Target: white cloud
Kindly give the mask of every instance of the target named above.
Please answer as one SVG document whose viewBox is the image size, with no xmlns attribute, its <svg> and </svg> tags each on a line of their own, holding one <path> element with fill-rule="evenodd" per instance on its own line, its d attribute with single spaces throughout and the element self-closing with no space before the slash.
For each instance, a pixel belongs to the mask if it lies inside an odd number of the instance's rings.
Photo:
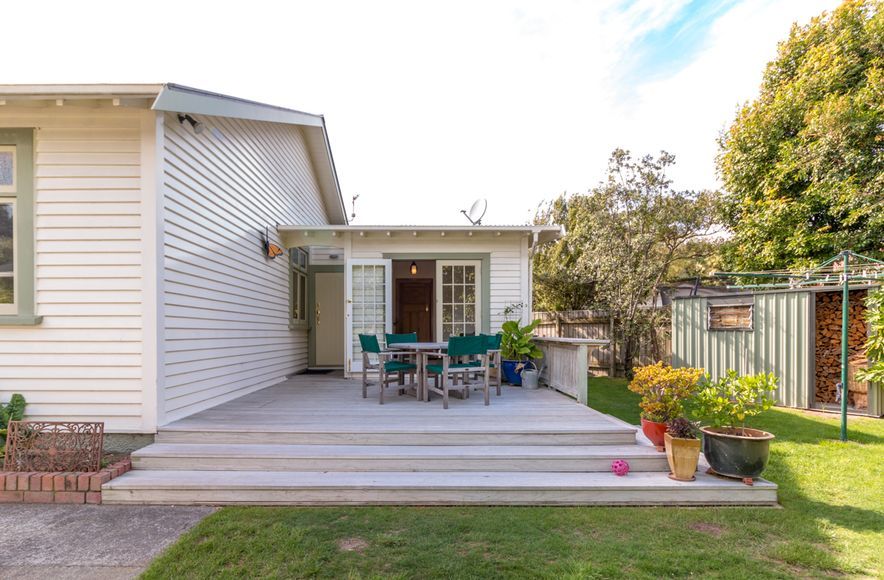
<svg viewBox="0 0 884 580">
<path fill-rule="evenodd" d="M 415 2 L 190 2 L 159 0 L 146 4 L 117 2 L 18 2 L 4 8 L 6 44 L 30 48 L 5 62 L 4 82 L 176 82 L 314 112 L 325 112 L 345 197 L 359 192 L 359 223 L 460 223 L 459 210 L 478 197 L 489 197 L 488 222 L 522 222 L 541 199 L 590 187 L 602 177 L 608 154 L 616 145 L 647 153 L 665 148 L 679 155 L 678 177 L 683 186 L 714 187 L 715 136 L 732 116 L 736 104 L 754 94 L 762 68 L 794 20 L 803 20 L 836 3 L 832 0 L 745 0 L 719 18 L 712 27 L 707 47 L 671 76 L 637 85 L 623 85 L 624 71 L 636 46 L 648 32 L 660 29 L 678 15 L 685 1 L 636 0 L 623 9 L 621 2 L 451 2 L 431 4 Z"/>
</svg>

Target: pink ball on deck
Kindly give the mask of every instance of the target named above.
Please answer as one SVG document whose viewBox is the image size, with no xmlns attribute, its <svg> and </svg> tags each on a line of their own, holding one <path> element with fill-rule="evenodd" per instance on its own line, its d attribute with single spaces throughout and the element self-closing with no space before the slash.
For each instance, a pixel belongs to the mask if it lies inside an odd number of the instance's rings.
<svg viewBox="0 0 884 580">
<path fill-rule="evenodd" d="M 613 461 L 611 465 L 611 470 L 615 475 L 620 476 L 624 476 L 628 474 L 630 468 L 627 461 L 618 459 Z"/>
</svg>

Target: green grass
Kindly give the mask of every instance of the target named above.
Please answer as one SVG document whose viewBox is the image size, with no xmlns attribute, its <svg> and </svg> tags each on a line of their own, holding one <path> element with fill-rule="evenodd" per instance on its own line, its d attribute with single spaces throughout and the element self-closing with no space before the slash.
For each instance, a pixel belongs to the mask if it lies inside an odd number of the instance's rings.
<svg viewBox="0 0 884 580">
<path fill-rule="evenodd" d="M 838 418 L 775 408 L 761 416 L 754 426 L 776 433 L 770 464 L 765 476 L 779 484 L 782 509 L 754 508 L 425 508 L 372 507 L 364 508 L 226 508 L 208 517 L 156 560 L 146 572 L 145 578 L 237 578 L 241 577 L 460 578 L 511 577 L 581 578 L 687 576 L 718 578 L 770 578 L 822 576 L 881 577 L 884 535 L 884 420 L 850 418 L 850 443 L 838 442 Z M 591 379 L 590 405 L 635 424 L 638 419 L 637 398 L 625 389 L 623 380 Z"/>
</svg>

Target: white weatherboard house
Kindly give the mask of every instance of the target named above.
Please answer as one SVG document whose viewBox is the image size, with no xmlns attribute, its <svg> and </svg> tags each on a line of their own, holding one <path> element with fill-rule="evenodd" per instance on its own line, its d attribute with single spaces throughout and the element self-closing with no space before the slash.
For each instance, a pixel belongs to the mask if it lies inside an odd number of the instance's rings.
<svg viewBox="0 0 884 580">
<path fill-rule="evenodd" d="M 0 401 L 17 392 L 26 395 L 28 419 L 104 422 L 112 437 L 131 444 L 134 470 L 103 485 L 103 503 L 246 504 L 773 504 L 777 487 L 765 481 L 751 487 L 699 473 L 693 484 L 669 480 L 665 456 L 637 438 L 635 427 L 586 407 L 586 342 L 544 338 L 548 384 L 580 401 L 550 389 L 531 390 L 505 386 L 485 404 L 479 395 L 452 400 L 449 407 L 395 392 L 380 406 L 376 388 L 362 398 L 361 367 L 360 333 L 416 332 L 421 342 L 442 341 L 452 335 L 497 332 L 507 315 L 526 319 L 531 310 L 531 255 L 536 246 L 562 235 L 556 226 L 349 226 L 322 117 L 169 84 L 165 85 L 0 85 Z M 610 473 L 612 459 L 628 459 L 633 471 L 624 479 Z"/>
<path fill-rule="evenodd" d="M 498 330 L 508 303 L 531 304 L 530 252 L 533 246 L 558 235 L 558 227 L 366 227 L 348 226 L 323 117 L 169 84 L 165 85 L 0 85 L 0 401 L 17 391 L 27 396 L 29 418 L 51 420 L 104 420 L 108 432 L 153 433 L 164 424 L 281 381 L 312 366 L 358 370 L 362 357 L 352 349 L 354 333 L 419 329 L 423 339 L 442 338 L 454 330 L 454 323 L 442 328 L 443 312 L 456 315 L 457 332 Z M 457 304 L 441 302 L 442 269 L 464 264 L 475 277 Z M 384 294 L 354 297 L 347 283 L 353 272 L 382 276 Z M 264 233 L 291 251 L 270 260 L 261 245 Z M 419 272 L 410 275 L 413 260 Z"/>
</svg>

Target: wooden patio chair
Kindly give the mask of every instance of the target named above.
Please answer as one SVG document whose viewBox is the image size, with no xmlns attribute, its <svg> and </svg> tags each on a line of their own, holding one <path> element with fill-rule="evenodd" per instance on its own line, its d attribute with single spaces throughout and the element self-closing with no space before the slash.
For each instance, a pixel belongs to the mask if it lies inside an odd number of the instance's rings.
<svg viewBox="0 0 884 580">
<path fill-rule="evenodd" d="M 448 409 L 449 390 L 461 390 L 465 398 L 469 398 L 470 388 L 478 386 L 484 390 L 484 402 L 486 406 L 490 404 L 489 377 L 489 357 L 486 340 L 481 336 L 469 336 L 457 337 L 453 336 L 449 338 L 447 352 L 443 353 L 426 352 L 421 355 L 425 357 L 424 366 L 425 370 L 422 388 L 428 398 L 430 391 L 443 395 L 443 409 Z M 481 378 L 481 383 L 477 384 L 467 380 L 468 376 L 475 380 Z M 431 363 L 430 359 L 441 359 L 440 363 Z M 433 375 L 433 386 L 429 382 L 429 375 Z"/>
<path fill-rule="evenodd" d="M 384 404 L 384 391 L 392 382 L 397 385 L 400 396 L 404 391 L 406 387 L 418 387 L 415 380 L 417 369 L 417 364 L 397 359 L 404 353 L 401 351 L 397 351 L 381 349 L 377 336 L 366 334 L 360 334 L 359 339 L 363 354 L 362 385 L 363 398 L 367 398 L 367 392 L 369 384 L 368 377 L 368 370 L 378 370 L 379 404 Z M 372 363 L 369 354 L 377 355 L 378 363 Z M 410 377 L 410 383 L 406 385 L 405 380 L 406 373 Z"/>
<path fill-rule="evenodd" d="M 496 387 L 496 395 L 501 396 L 502 375 L 501 362 L 501 346 L 502 334 L 498 333 L 493 335 L 482 334 L 481 336 L 485 339 L 487 352 L 489 359 L 489 380 L 492 385 Z"/>
</svg>

